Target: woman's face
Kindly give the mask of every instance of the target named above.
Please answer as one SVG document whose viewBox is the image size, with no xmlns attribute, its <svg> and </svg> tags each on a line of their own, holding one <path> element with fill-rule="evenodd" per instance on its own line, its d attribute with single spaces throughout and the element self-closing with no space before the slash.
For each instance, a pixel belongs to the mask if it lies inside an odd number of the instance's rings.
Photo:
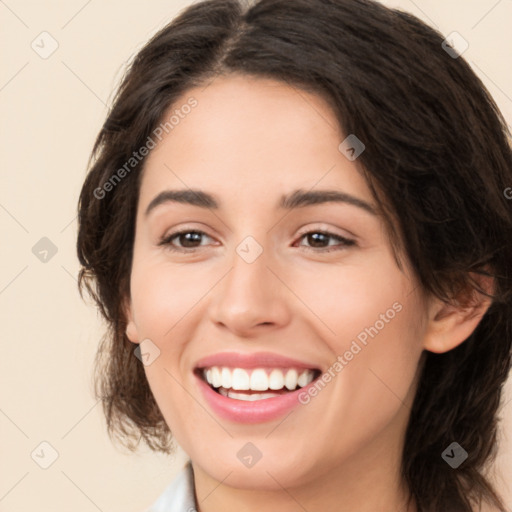
<svg viewBox="0 0 512 512">
<path fill-rule="evenodd" d="M 127 331 L 130 340 L 141 344 L 147 379 L 157 402 L 175 438 L 196 465 L 213 478 L 236 487 L 270 489 L 300 485 L 333 471 L 350 476 L 375 463 L 397 464 L 414 394 L 426 317 L 423 299 L 407 267 L 403 273 L 397 266 L 381 218 L 355 160 L 344 142 L 333 113 L 320 97 L 271 80 L 234 76 L 218 78 L 206 87 L 189 90 L 174 106 L 173 129 L 160 130 L 158 143 L 146 160 L 138 204 Z"/>
</svg>

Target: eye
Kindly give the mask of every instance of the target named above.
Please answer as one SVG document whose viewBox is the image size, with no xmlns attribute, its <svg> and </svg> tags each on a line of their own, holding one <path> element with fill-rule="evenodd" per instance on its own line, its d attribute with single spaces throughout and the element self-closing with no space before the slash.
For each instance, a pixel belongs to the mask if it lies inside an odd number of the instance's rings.
<svg viewBox="0 0 512 512">
<path fill-rule="evenodd" d="M 211 238 L 203 232 L 198 230 L 182 230 L 168 235 L 161 239 L 158 245 L 165 246 L 171 251 L 186 252 L 192 251 L 198 247 L 196 244 L 201 241 L 201 237 L 204 236 Z M 173 239 L 177 239 L 181 245 L 176 247 L 173 243 Z"/>
<path fill-rule="evenodd" d="M 312 247 L 305 246 L 309 249 L 319 249 L 314 252 L 330 252 L 334 250 L 341 250 L 347 247 L 356 245 L 356 241 L 325 231 L 314 230 L 303 234 L 300 236 L 300 240 L 305 239 L 314 246 Z M 329 246 L 329 240 L 337 240 L 339 243 L 333 246 Z M 327 246 L 324 246 L 325 242 L 327 242 Z"/>
<path fill-rule="evenodd" d="M 356 245 L 355 241 L 327 231 L 314 230 L 305 233 L 300 236 L 299 240 L 306 239 L 311 246 L 304 246 L 315 252 L 330 252 L 334 250 L 341 250 L 347 247 Z M 192 252 L 201 246 L 201 241 L 202 237 L 212 238 L 203 232 L 198 230 L 184 230 L 175 232 L 163 237 L 159 243 L 160 246 L 166 246 L 170 251 L 185 252 Z M 328 244 L 332 239 L 340 243 L 333 245 Z M 178 241 L 180 245 L 176 246 L 174 240 Z M 303 243 L 299 245 L 304 247 Z"/>
</svg>

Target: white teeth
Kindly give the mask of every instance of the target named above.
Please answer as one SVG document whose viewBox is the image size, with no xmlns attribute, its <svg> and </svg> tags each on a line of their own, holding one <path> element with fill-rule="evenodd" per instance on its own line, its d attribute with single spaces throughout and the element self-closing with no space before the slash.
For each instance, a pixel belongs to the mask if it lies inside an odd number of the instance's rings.
<svg viewBox="0 0 512 512">
<path fill-rule="evenodd" d="M 272 369 L 269 373 L 266 369 L 260 368 L 252 370 L 253 371 L 240 368 L 218 367 L 213 367 L 203 370 L 203 374 L 206 381 L 215 388 L 224 388 L 224 390 L 231 390 L 242 391 L 246 390 L 261 391 L 277 390 L 286 389 L 292 391 L 299 387 L 303 387 L 312 382 L 314 375 L 314 370 L 302 370 L 300 374 L 297 370 L 292 368 L 287 370 L 277 369 Z M 253 400 L 271 397 L 264 394 L 231 393 L 231 395 L 243 395 L 244 398 L 238 399 Z M 271 396 L 277 396 L 277 393 L 270 393 Z M 258 398 L 247 398 L 248 396 Z M 220 390 L 222 394 L 226 395 Z"/>
<path fill-rule="evenodd" d="M 283 388 L 284 386 L 284 379 L 283 372 L 279 370 L 275 369 L 271 371 L 269 378 L 269 388 L 272 390 L 278 390 Z"/>
<path fill-rule="evenodd" d="M 297 387 L 298 379 L 298 372 L 294 369 L 289 369 L 287 373 L 285 379 L 285 385 L 289 390 L 293 390 Z"/>
<path fill-rule="evenodd" d="M 210 382 L 213 386 L 217 388 L 221 386 L 222 383 L 221 378 L 221 374 L 218 367 L 214 367 L 210 370 L 212 370 L 211 378 L 211 382 Z"/>
<path fill-rule="evenodd" d="M 235 390 L 250 390 L 250 380 L 248 372 L 246 370 L 239 368 L 235 368 L 232 373 L 231 388 Z M 226 368 L 226 370 L 230 370 Z"/>
<path fill-rule="evenodd" d="M 231 388 L 232 380 L 231 373 L 228 368 L 222 368 L 221 375 L 222 387 L 227 388 Z"/>
<path fill-rule="evenodd" d="M 266 371 L 262 369 L 257 369 L 252 372 L 250 379 L 250 390 L 264 391 L 268 389 L 268 382 L 269 380 Z"/>
<path fill-rule="evenodd" d="M 280 395 L 277 393 L 256 393 L 252 394 L 242 393 L 238 393 L 221 387 L 219 389 L 219 393 L 224 396 L 232 399 L 236 399 L 246 401 L 253 401 L 276 397 Z"/>
<path fill-rule="evenodd" d="M 299 375 L 298 380 L 298 385 L 299 387 L 303 387 L 310 383 L 313 379 L 313 375 L 312 372 L 308 371 L 304 371 Z"/>
</svg>

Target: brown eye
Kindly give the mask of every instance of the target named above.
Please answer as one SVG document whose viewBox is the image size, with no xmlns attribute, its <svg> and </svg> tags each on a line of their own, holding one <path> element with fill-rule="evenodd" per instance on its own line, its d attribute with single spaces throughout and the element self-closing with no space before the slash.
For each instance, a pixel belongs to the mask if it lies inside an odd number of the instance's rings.
<svg viewBox="0 0 512 512">
<path fill-rule="evenodd" d="M 299 244 L 315 252 L 330 252 L 334 250 L 341 250 L 350 246 L 356 245 L 356 242 L 336 234 L 323 231 L 310 231 L 301 235 L 300 240 L 305 239 L 309 245 Z M 196 230 L 184 230 L 172 233 L 165 237 L 160 241 L 159 245 L 166 246 L 170 251 L 187 252 L 191 252 L 205 245 L 201 243 L 203 237 L 211 238 L 206 233 Z M 330 244 L 331 240 L 337 241 L 337 244 Z"/>
<path fill-rule="evenodd" d="M 301 235 L 300 239 L 306 239 L 310 246 L 305 246 L 311 249 L 319 249 L 320 252 L 329 252 L 333 250 L 339 250 L 356 244 L 354 240 L 348 239 L 335 234 L 323 231 L 310 231 Z M 339 243 L 333 246 L 328 244 L 330 240 L 337 240 Z"/>
<path fill-rule="evenodd" d="M 172 233 L 161 240 L 162 241 L 158 244 L 167 246 L 170 250 L 177 251 L 187 252 L 187 249 L 195 249 L 201 246 L 200 242 L 202 237 L 205 236 L 209 238 L 204 232 L 195 230 L 185 230 L 173 233 Z M 176 246 L 174 240 L 178 241 L 179 245 Z"/>
</svg>

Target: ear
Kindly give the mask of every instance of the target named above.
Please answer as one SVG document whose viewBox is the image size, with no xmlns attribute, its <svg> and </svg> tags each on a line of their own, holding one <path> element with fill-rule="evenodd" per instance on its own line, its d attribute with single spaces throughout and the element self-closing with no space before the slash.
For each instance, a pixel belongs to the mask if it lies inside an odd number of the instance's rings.
<svg viewBox="0 0 512 512">
<path fill-rule="evenodd" d="M 437 298 L 431 298 L 428 310 L 428 323 L 423 341 L 423 348 L 431 352 L 440 353 L 448 352 L 466 340 L 474 331 L 492 303 L 492 300 L 473 288 L 469 293 L 467 291 L 457 297 L 454 304 L 449 304 Z M 494 293 L 494 281 L 492 277 L 471 272 L 471 275 L 483 291 L 490 295 Z"/>
<path fill-rule="evenodd" d="M 131 301 L 129 298 L 123 299 L 123 310 L 125 315 L 126 321 L 126 334 L 129 340 L 133 343 L 140 343 L 138 331 L 134 318 Z"/>
</svg>

